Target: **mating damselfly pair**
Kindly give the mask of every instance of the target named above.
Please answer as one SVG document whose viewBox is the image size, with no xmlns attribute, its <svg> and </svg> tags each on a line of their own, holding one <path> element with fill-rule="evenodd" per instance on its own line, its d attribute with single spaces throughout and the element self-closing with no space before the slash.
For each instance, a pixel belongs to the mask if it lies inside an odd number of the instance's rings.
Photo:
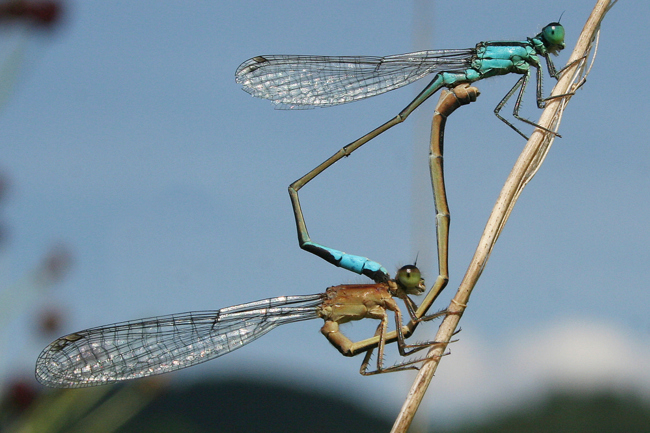
<svg viewBox="0 0 650 433">
<path fill-rule="evenodd" d="M 549 74 L 556 79 L 558 74 L 549 56 L 564 49 L 564 28 L 558 23 L 550 23 L 537 35 L 524 41 L 481 42 L 471 49 L 423 51 L 415 53 L 382 57 L 258 56 L 243 63 L 237 70 L 236 79 L 251 95 L 272 100 L 277 105 L 292 108 L 326 107 L 355 101 L 393 90 L 432 74 L 434 78 L 417 97 L 393 119 L 348 145 L 290 186 L 289 190 L 294 210 L 300 246 L 335 265 L 372 278 L 375 283 L 335 286 L 320 294 L 276 297 L 217 310 L 186 313 L 118 323 L 89 329 L 61 337 L 46 347 L 37 360 L 36 377 L 44 385 L 73 388 L 98 385 L 159 374 L 191 366 L 228 353 L 258 338 L 281 324 L 317 318 L 325 320 L 321 331 L 342 354 L 351 356 L 366 351 L 360 372 L 367 374 L 408 369 L 421 360 L 408 361 L 386 368 L 382 366 L 384 344 L 396 339 L 400 355 L 405 356 L 436 343 L 406 344 L 402 324 L 402 314 L 394 298 L 403 299 L 413 326 L 438 315 L 425 316 L 430 303 L 419 309 L 407 295 L 424 293 L 426 289 L 416 266 L 403 266 L 393 280 L 383 266 L 367 258 L 349 254 L 312 242 L 308 234 L 298 197 L 298 190 L 334 163 L 393 126 L 405 120 L 408 115 L 439 89 L 515 72 L 521 76 L 495 109 L 495 114 L 521 135 L 526 136 L 498 113 L 518 89 L 513 116 L 533 126 L 539 126 L 519 116 L 521 100 L 531 74 L 531 67 L 536 70 L 538 107 L 543 107 L 541 58 L 545 58 Z M 438 216 L 439 277 L 431 291 L 440 291 L 446 285 L 448 218 L 444 188 L 433 187 Z M 339 331 L 339 324 L 370 317 L 381 321 L 374 337 L 355 344 Z M 367 371 L 372 349 L 379 348 L 376 371 Z M 397 329 L 391 334 L 387 332 L 389 311 L 394 313 Z M 435 174 L 431 168 L 434 182 L 442 182 L 441 173 Z"/>
</svg>

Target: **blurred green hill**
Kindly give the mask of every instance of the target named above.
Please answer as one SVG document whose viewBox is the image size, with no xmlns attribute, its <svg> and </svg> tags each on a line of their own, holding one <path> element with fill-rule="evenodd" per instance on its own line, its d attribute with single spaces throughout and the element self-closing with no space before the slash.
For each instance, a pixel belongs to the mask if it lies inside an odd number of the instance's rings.
<svg viewBox="0 0 650 433">
<path fill-rule="evenodd" d="M 236 379 L 225 381 L 208 381 L 182 387 L 172 387 L 156 399 L 118 431 L 122 433 L 175 432 L 314 432 L 389 432 L 395 415 L 383 412 L 373 413 L 355 404 L 353 395 L 341 396 L 329 395 L 303 388 Z M 436 427 L 433 419 L 431 430 L 444 433 L 573 432 L 650 432 L 650 404 L 639 397 L 609 393 L 584 394 L 572 394 L 556 392 L 537 402 L 522 402 L 520 406 L 506 412 L 485 417 L 478 421 L 464 420 L 452 429 Z"/>
</svg>

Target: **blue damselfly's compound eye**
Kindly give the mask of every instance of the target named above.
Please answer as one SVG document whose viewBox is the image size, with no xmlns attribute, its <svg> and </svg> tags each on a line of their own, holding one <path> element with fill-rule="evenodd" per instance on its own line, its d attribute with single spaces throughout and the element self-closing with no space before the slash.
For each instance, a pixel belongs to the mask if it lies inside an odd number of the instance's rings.
<svg viewBox="0 0 650 433">
<path fill-rule="evenodd" d="M 565 33 L 564 27 L 560 23 L 554 22 L 556 23 L 551 23 L 544 27 L 541 33 L 541 36 L 544 41 L 548 51 L 552 53 L 557 55 L 557 53 L 565 47 L 564 41 Z"/>
</svg>

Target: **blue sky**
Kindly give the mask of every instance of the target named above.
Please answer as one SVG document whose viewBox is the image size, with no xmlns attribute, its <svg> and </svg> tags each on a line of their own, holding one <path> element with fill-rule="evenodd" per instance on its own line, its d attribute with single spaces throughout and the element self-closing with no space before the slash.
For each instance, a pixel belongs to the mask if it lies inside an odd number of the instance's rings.
<svg viewBox="0 0 650 433">
<path fill-rule="evenodd" d="M 562 15 L 568 48 L 555 61 L 563 66 L 595 1 L 545 2 L 543 10 L 523 1 L 461 1 L 432 3 L 371 1 L 345 2 L 196 2 L 69 2 L 63 24 L 50 35 L 30 35 L 19 79 L 0 114 L 1 146 L 0 170 L 12 183 L 0 215 L 11 236 L 2 255 L 3 281 L 8 284 L 24 275 L 54 242 L 66 242 L 76 259 L 67 278 L 13 321 L 0 340 L 0 374 L 30 373 L 38 353 L 49 341 L 26 331 L 36 311 L 53 304 L 67 313 L 61 334 L 118 321 L 191 310 L 214 309 L 276 295 L 317 293 L 335 284 L 365 282 L 364 278 L 334 267 L 298 248 L 287 186 L 343 146 L 394 116 L 424 87 L 426 80 L 386 95 L 336 108 L 294 111 L 273 110 L 268 102 L 251 98 L 234 81 L 234 70 L 246 59 L 260 54 L 387 55 L 429 48 L 468 48 L 483 40 L 522 40 Z M 541 169 L 523 193 L 476 288 L 461 324 L 463 331 L 438 371 L 430 392 L 450 394 L 443 402 L 430 397 L 428 413 L 453 415 L 460 402 L 470 402 L 477 410 L 543 391 L 550 382 L 579 387 L 610 386 L 650 394 L 650 376 L 644 368 L 650 334 L 648 195 L 648 87 L 634 75 L 649 69 L 646 24 L 650 6 L 639 0 L 619 2 L 603 22 L 600 47 L 593 71 L 564 114 L 560 134 Z M 407 120 L 329 170 L 300 192 L 312 240 L 379 261 L 392 272 L 419 254 L 418 264 L 431 284 L 436 277 L 433 229 L 433 210 L 427 171 L 427 134 L 436 96 Z M 495 118 L 491 111 L 517 78 L 511 75 L 477 83 L 482 93 L 478 102 L 457 112 L 447 124 L 445 169 L 452 216 L 450 264 L 451 281 L 438 306 L 445 307 L 462 278 L 495 199 L 524 141 Z M 413 377 L 409 373 L 363 378 L 357 373 L 360 359 L 342 358 L 320 334 L 317 321 L 286 326 L 225 357 L 176 375 L 178 381 L 209 375 L 247 375 L 278 380 L 294 378 L 332 390 L 353 384 L 361 400 L 396 412 Z M 346 329 L 355 337 L 371 332 L 375 324 L 355 323 Z M 524 101 L 526 116 L 537 119 L 532 87 Z M 423 339 L 435 334 L 433 325 L 418 336 Z M 448 389 L 463 380 L 456 393 Z"/>
</svg>

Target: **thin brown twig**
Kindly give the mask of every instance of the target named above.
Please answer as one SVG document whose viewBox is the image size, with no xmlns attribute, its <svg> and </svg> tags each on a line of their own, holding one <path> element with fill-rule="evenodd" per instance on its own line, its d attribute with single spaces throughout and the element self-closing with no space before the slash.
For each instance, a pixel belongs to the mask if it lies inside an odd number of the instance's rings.
<svg viewBox="0 0 650 433">
<path fill-rule="evenodd" d="M 439 328 L 435 341 L 448 342 L 456 330 L 461 317 L 467 305 L 471 292 L 476 284 L 489 258 L 491 252 L 522 190 L 538 170 L 555 138 L 553 134 L 538 128 L 532 135 L 514 166 L 500 194 L 489 218 L 474 255 L 456 294 L 448 308 L 449 315 L 445 317 Z M 547 129 L 557 131 L 563 111 L 572 95 L 583 83 L 588 70 L 586 66 L 588 57 L 598 33 L 602 19 L 617 0 L 599 0 L 594 8 L 581 33 L 575 48 L 560 79 L 550 95 L 566 95 L 549 101 L 539 120 L 538 124 Z M 425 362 L 416 377 L 392 428 L 391 433 L 405 433 L 408 429 L 436 370 L 447 345 L 436 345 L 428 353 L 429 361 Z"/>
</svg>

